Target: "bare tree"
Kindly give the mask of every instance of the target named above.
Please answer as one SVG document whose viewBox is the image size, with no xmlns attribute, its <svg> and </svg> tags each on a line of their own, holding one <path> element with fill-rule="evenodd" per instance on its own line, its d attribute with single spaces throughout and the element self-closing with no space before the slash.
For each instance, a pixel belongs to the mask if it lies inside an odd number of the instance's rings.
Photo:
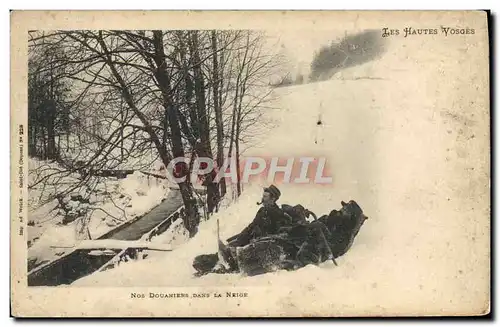
<svg viewBox="0 0 500 327">
<path fill-rule="evenodd" d="M 281 62 L 279 57 L 265 50 L 264 46 L 265 42 L 265 36 L 263 33 L 251 31 L 243 31 L 239 43 L 242 46 L 232 53 L 233 57 L 233 66 L 231 72 L 233 75 L 232 79 L 234 82 L 234 94 L 232 102 L 232 109 L 229 145 L 229 155 L 233 155 L 233 146 L 236 163 L 236 167 L 240 167 L 241 141 L 246 138 L 245 142 L 250 142 L 253 136 L 257 134 L 260 128 L 266 125 L 263 116 L 263 111 L 271 109 L 270 103 L 273 101 L 273 89 L 269 86 L 269 82 L 274 74 L 277 72 Z M 236 193 L 238 197 L 242 190 L 240 174 L 238 176 Z"/>
<path fill-rule="evenodd" d="M 224 135 L 222 111 L 221 96 L 220 98 L 221 90 L 221 84 L 222 78 L 220 78 L 221 74 L 219 66 L 218 44 L 217 35 L 217 31 L 213 30 L 211 33 L 211 43 L 213 54 L 212 80 L 213 100 L 213 104 L 215 116 L 217 152 L 217 167 L 222 167 L 224 158 Z M 226 186 L 225 179 L 220 180 L 220 192 L 219 197 L 225 195 L 226 191 Z"/>
<path fill-rule="evenodd" d="M 275 58 L 264 51 L 264 35 L 250 31 L 155 31 L 56 31 L 49 33 L 30 33 L 30 47 L 33 51 L 58 46 L 64 49 L 65 56 L 52 58 L 49 66 L 58 78 L 69 84 L 72 91 L 69 102 L 71 110 L 65 119 L 68 131 L 65 150 L 61 152 L 59 162 L 62 170 L 41 173 L 33 187 L 45 184 L 56 177 L 77 176 L 73 184 L 65 188 L 66 193 L 97 179 L 103 170 L 140 165 L 146 167 L 158 158 L 167 168 L 174 158 L 190 157 L 190 163 L 180 163 L 175 167 L 176 177 L 186 177 L 178 184 L 185 207 L 184 225 L 194 237 L 200 220 L 190 174 L 195 156 L 213 158 L 216 151 L 217 167 L 222 167 L 225 150 L 239 162 L 242 141 L 246 143 L 261 125 L 262 112 L 269 108 L 272 90 L 269 86 L 269 77 L 276 65 Z M 203 176 L 207 191 L 207 212 L 212 213 L 227 189 L 223 181 L 220 185 L 213 183 L 213 173 Z M 237 195 L 241 194 L 241 182 L 237 182 Z M 147 156 L 151 160 L 141 160 Z"/>
</svg>

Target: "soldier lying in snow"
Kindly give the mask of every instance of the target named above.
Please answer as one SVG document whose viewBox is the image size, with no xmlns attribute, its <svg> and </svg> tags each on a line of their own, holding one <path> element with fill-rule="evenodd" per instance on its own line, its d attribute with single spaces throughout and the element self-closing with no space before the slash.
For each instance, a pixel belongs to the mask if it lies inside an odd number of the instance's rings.
<svg viewBox="0 0 500 327">
<path fill-rule="evenodd" d="M 329 215 L 325 215 L 317 219 L 315 215 L 300 205 L 295 206 L 283 205 L 281 209 L 276 205 L 276 201 L 280 196 L 280 191 L 273 185 L 265 189 L 262 201 L 263 207 L 259 209 L 253 222 L 240 233 L 228 239 L 228 246 L 220 244 L 219 253 L 198 256 L 194 259 L 193 266 L 197 271 L 197 276 L 212 272 L 220 273 L 241 272 L 251 276 L 281 269 L 297 269 L 311 263 L 318 264 L 329 259 L 334 259 L 346 253 L 362 225 L 367 218 L 355 201 L 341 202 L 342 206 L 340 211 L 332 210 Z M 312 214 L 315 220 L 310 223 L 305 218 Z"/>
<path fill-rule="evenodd" d="M 242 232 L 228 239 L 228 246 L 237 247 L 241 247 L 247 245 L 254 239 L 265 236 L 278 234 L 280 228 L 284 227 L 291 226 L 292 222 L 291 217 L 287 215 L 280 209 L 276 203 L 281 194 L 278 188 L 272 185 L 268 188 L 265 188 L 263 194 L 261 202 L 262 206 L 258 211 L 252 223 L 245 228 Z"/>
</svg>

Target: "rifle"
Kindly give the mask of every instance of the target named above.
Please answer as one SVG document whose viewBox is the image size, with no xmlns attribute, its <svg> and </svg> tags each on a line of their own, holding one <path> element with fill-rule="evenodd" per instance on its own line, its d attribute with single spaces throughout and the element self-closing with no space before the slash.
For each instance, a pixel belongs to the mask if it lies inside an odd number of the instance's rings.
<svg viewBox="0 0 500 327">
<path fill-rule="evenodd" d="M 335 265 L 335 266 L 339 266 L 338 265 L 333 255 L 333 253 L 329 244 L 324 234 L 322 229 L 320 229 L 320 234 L 323 241 L 327 250 L 328 255 L 328 259 L 331 259 Z"/>
</svg>

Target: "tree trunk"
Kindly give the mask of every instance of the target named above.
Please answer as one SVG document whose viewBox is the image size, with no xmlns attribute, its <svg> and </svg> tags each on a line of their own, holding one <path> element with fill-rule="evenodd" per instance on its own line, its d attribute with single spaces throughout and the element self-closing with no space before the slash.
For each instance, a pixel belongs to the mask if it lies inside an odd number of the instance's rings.
<svg viewBox="0 0 500 327">
<path fill-rule="evenodd" d="M 235 140 L 235 149 L 237 176 L 237 196 L 239 197 L 241 194 L 241 180 L 240 161 L 239 141 L 239 125 L 237 128 Z"/>
<path fill-rule="evenodd" d="M 55 102 L 52 98 L 49 102 L 47 114 L 46 118 L 47 126 L 46 124 L 47 132 L 47 159 L 55 159 L 56 155 L 55 129 L 55 115 L 56 113 Z"/>
<path fill-rule="evenodd" d="M 120 121 L 121 125 L 120 134 L 120 159 L 123 164 L 124 158 L 124 129 L 123 127 L 125 123 L 124 120 L 124 115 L 123 110 L 121 107 L 120 114 Z"/>
<path fill-rule="evenodd" d="M 200 143 L 197 152 L 199 157 L 213 159 L 210 141 L 209 127 L 209 123 L 207 115 L 206 98 L 204 87 L 204 80 L 201 65 L 201 60 L 199 52 L 198 32 L 194 30 L 191 34 L 191 55 L 193 59 L 194 83 L 194 87 L 196 102 L 197 114 L 199 126 Z M 208 214 L 212 214 L 217 205 L 219 197 L 217 190 L 217 185 L 214 185 L 212 171 L 204 175 L 204 184 L 207 189 L 207 210 Z"/>
<path fill-rule="evenodd" d="M 70 151 L 69 150 L 70 136 L 70 132 L 68 127 L 68 131 L 66 133 L 66 152 Z"/>
<path fill-rule="evenodd" d="M 156 29 L 153 33 L 153 42 L 155 53 L 154 60 L 156 64 L 155 76 L 162 92 L 163 104 L 166 111 L 171 134 L 172 148 L 173 158 L 185 157 L 184 148 L 182 142 L 180 125 L 177 112 L 172 102 L 170 96 L 172 95 L 169 76 L 166 68 L 165 55 L 163 41 L 163 33 Z M 197 228 L 199 224 L 200 218 L 196 205 L 196 201 L 193 196 L 193 192 L 191 184 L 189 180 L 188 167 L 182 163 L 181 176 L 186 176 L 185 181 L 178 184 L 183 200 L 187 215 L 183 218 L 185 227 L 189 232 L 191 238 L 197 233 Z M 164 160 L 164 165 L 167 166 L 169 162 Z"/>
<path fill-rule="evenodd" d="M 236 166 L 238 167 L 237 184 L 237 191 L 239 197 L 242 189 L 241 178 L 241 174 L 239 169 L 240 167 L 240 157 L 239 144 L 241 136 L 242 116 L 242 107 L 243 99 L 245 95 L 246 91 L 247 76 L 242 79 L 241 88 L 239 96 L 237 115 L 236 122 L 236 135 L 235 140 L 236 144 Z"/>
<path fill-rule="evenodd" d="M 56 157 L 55 127 L 55 122 L 57 114 L 57 110 L 55 96 L 54 77 L 53 64 L 50 60 L 50 77 L 49 75 L 50 81 L 48 99 L 47 125 L 48 147 L 48 156 L 47 154 L 48 159 L 55 159 Z"/>
<path fill-rule="evenodd" d="M 178 37 L 179 45 L 179 51 L 181 67 L 183 75 L 184 89 L 184 101 L 187 107 L 187 114 L 189 117 L 190 124 L 189 124 L 185 114 L 179 112 L 179 118 L 182 129 L 192 148 L 194 148 L 196 144 L 196 141 L 199 137 L 199 127 L 198 118 L 196 113 L 196 109 L 192 101 L 194 90 L 193 82 L 189 73 L 189 69 L 190 63 L 186 56 L 186 47 L 183 39 L 185 35 L 181 33 Z"/>
<path fill-rule="evenodd" d="M 236 94 L 234 99 L 232 116 L 231 128 L 229 144 L 228 155 L 228 162 L 230 163 L 232 159 L 233 155 L 233 147 L 235 143 L 236 129 L 237 107 L 238 96 L 239 88 L 239 78 L 240 76 L 238 75 L 236 83 Z M 237 169 L 237 173 L 239 176 L 239 168 L 238 166 L 234 167 Z M 232 197 L 234 198 L 238 196 L 238 194 L 237 193 L 235 197 L 234 191 Z M 231 180 L 232 184 L 236 181 Z"/>
<path fill-rule="evenodd" d="M 36 122 L 31 121 L 31 126 L 29 126 L 30 134 L 28 135 L 29 139 L 29 156 L 37 156 L 36 145 L 37 145 L 38 131 L 36 123 Z"/>
<path fill-rule="evenodd" d="M 219 92 L 220 93 L 222 92 L 219 88 L 220 83 L 219 80 L 221 77 L 219 73 L 219 69 L 217 47 L 217 38 L 216 31 L 212 31 L 211 35 L 213 58 L 213 97 L 215 117 L 216 126 L 217 158 L 217 166 L 218 168 L 222 167 L 224 158 L 224 141 L 223 124 L 222 111 Z M 226 192 L 226 188 L 225 179 L 221 179 L 219 183 L 220 187 L 220 197 L 224 196 Z"/>
<path fill-rule="evenodd" d="M 231 125 L 230 140 L 228 154 L 228 158 L 232 158 L 232 153 L 234 141 L 235 139 L 236 123 L 238 106 L 239 92 L 240 74 L 238 74 L 236 81 L 236 87 L 235 96 L 233 100 L 233 104 L 232 119 Z"/>
<path fill-rule="evenodd" d="M 247 60 L 249 52 L 249 34 L 247 34 L 247 42 L 242 62 L 239 63 L 239 69 L 237 83 L 237 91 L 235 97 L 235 103 L 234 114 L 236 118 L 233 117 L 236 125 L 235 129 L 236 129 L 234 140 L 235 142 L 236 157 L 237 177 L 237 196 L 240 197 L 242 187 L 241 182 L 240 159 L 240 148 L 239 150 L 242 119 L 242 107 L 243 99 L 246 93 L 246 88 L 248 79 L 248 75 L 249 63 Z M 244 76 L 244 71 L 247 73 Z"/>
<path fill-rule="evenodd" d="M 42 160 L 46 160 L 47 158 L 47 139 L 46 134 L 46 130 L 45 126 L 42 130 L 42 154 L 41 158 Z"/>
</svg>

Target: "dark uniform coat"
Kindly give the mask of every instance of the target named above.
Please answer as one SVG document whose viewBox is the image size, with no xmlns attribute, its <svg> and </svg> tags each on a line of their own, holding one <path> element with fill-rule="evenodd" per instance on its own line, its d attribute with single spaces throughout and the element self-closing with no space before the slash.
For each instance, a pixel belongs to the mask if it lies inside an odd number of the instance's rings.
<svg viewBox="0 0 500 327">
<path fill-rule="evenodd" d="M 291 219 L 275 204 L 268 206 L 264 206 L 259 209 L 253 221 L 240 233 L 228 239 L 229 246 L 244 246 L 250 243 L 250 241 L 258 237 L 262 237 L 279 233 L 280 228 L 289 226 L 291 223 Z"/>
</svg>

